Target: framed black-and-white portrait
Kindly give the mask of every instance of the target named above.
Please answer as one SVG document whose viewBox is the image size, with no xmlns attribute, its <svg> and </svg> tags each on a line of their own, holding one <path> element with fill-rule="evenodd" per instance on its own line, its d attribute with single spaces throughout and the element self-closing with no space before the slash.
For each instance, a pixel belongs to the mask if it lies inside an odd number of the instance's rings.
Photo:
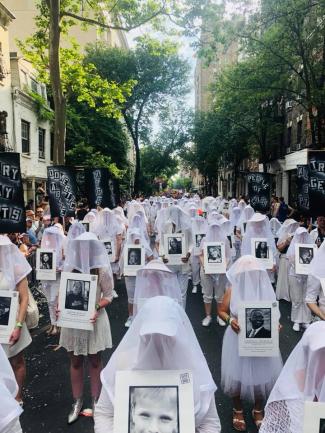
<svg viewBox="0 0 325 433">
<path fill-rule="evenodd" d="M 56 253 L 54 249 L 39 248 L 36 252 L 36 278 L 39 280 L 56 280 Z"/>
<path fill-rule="evenodd" d="M 248 302 L 240 305 L 238 313 L 238 320 L 241 331 L 239 334 L 239 355 L 245 357 L 245 356 L 258 357 L 273 357 L 278 356 L 279 352 L 279 328 L 278 330 L 280 316 L 278 302 L 274 301 L 275 302 Z"/>
<path fill-rule="evenodd" d="M 18 291 L 0 290 L 0 344 L 9 344 L 10 335 L 14 329 L 16 322 L 16 318 L 18 310 L 18 305 L 19 295 Z"/>
<path fill-rule="evenodd" d="M 304 405 L 304 418 L 303 433 L 325 433 L 325 403 L 321 402 L 316 402 L 306 401 Z"/>
<path fill-rule="evenodd" d="M 164 239 L 164 247 L 165 255 L 168 260 L 168 264 L 175 265 L 179 265 L 183 263 L 181 259 L 186 256 L 187 252 L 186 253 L 186 248 L 185 235 L 182 233 L 175 233 L 173 234 L 165 234 Z"/>
<path fill-rule="evenodd" d="M 81 223 L 84 227 L 87 233 L 88 232 L 90 231 L 90 223 L 88 222 L 81 221 Z"/>
<path fill-rule="evenodd" d="M 254 238 L 252 239 L 251 240 L 251 254 L 257 258 L 265 267 L 265 269 L 272 269 L 274 264 L 273 257 L 273 252 L 266 238 Z"/>
<path fill-rule="evenodd" d="M 196 248 L 200 248 L 201 244 L 201 243 L 203 239 L 206 235 L 205 233 L 196 233 L 195 236 L 195 246 Z"/>
<path fill-rule="evenodd" d="M 95 312 L 97 285 L 98 275 L 87 274 L 83 274 L 63 272 L 61 276 L 59 295 L 59 312 L 58 326 L 75 329 L 93 330 L 93 325 L 90 321 Z"/>
<path fill-rule="evenodd" d="M 314 244 L 295 244 L 295 270 L 297 274 L 308 275 L 309 275 L 309 270 L 311 262 L 318 247 Z"/>
<path fill-rule="evenodd" d="M 115 381 L 114 427 L 114 433 L 145 433 L 150 432 L 173 433 L 195 433 L 195 424 L 193 390 L 193 384 L 191 372 L 187 371 L 167 371 L 161 370 L 158 375 L 156 371 L 117 371 Z"/>
<path fill-rule="evenodd" d="M 124 276 L 136 276 L 137 271 L 142 268 L 145 264 L 145 248 L 138 244 L 129 244 L 124 246 Z"/>
<path fill-rule="evenodd" d="M 205 242 L 203 251 L 204 255 L 204 269 L 206 274 L 214 274 L 225 273 L 227 265 L 225 253 L 225 246 L 224 242 Z"/>
<path fill-rule="evenodd" d="M 105 248 L 108 255 L 109 259 L 111 263 L 115 262 L 116 258 L 115 255 L 115 243 L 109 238 L 105 239 L 103 239 L 102 242 Z"/>
</svg>

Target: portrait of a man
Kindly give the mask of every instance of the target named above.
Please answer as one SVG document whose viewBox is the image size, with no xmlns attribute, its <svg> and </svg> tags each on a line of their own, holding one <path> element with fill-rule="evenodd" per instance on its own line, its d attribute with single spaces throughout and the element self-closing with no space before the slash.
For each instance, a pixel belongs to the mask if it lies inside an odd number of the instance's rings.
<svg viewBox="0 0 325 433">
<path fill-rule="evenodd" d="M 179 433 L 178 392 L 177 386 L 168 386 L 166 387 L 130 387 L 129 406 L 129 433 Z"/>
<path fill-rule="evenodd" d="M 246 309 L 246 338 L 271 338 L 271 328 L 270 330 L 271 322 L 271 308 L 261 308 L 259 309 Z"/>
<path fill-rule="evenodd" d="M 128 265 L 132 265 L 131 266 L 135 265 L 140 266 L 141 264 L 141 249 L 139 248 L 130 248 L 128 252 Z"/>
<path fill-rule="evenodd" d="M 221 246 L 219 245 L 214 245 L 216 246 L 211 245 L 209 246 L 207 246 L 207 251 L 208 263 L 222 263 L 222 255 Z"/>
<path fill-rule="evenodd" d="M 90 287 L 90 283 L 87 281 L 73 280 L 67 279 L 67 286 L 66 295 L 65 308 L 67 309 L 83 311 L 88 311 L 89 293 Z"/>
<path fill-rule="evenodd" d="M 299 250 L 299 263 L 302 264 L 310 264 L 312 260 L 314 255 L 314 251 L 312 248 L 306 247 L 300 247 Z"/>
<path fill-rule="evenodd" d="M 40 269 L 45 270 L 51 270 L 52 268 L 52 263 L 53 257 L 52 253 L 44 252 L 42 253 L 40 253 Z"/>
<path fill-rule="evenodd" d="M 168 254 L 172 255 L 181 254 L 182 254 L 182 243 L 181 238 L 174 237 L 170 237 L 168 241 Z"/>
<path fill-rule="evenodd" d="M 269 251 L 267 243 L 268 242 L 256 242 L 255 245 L 255 254 L 256 258 L 263 259 L 267 259 L 269 256 Z"/>
<path fill-rule="evenodd" d="M 11 299 L 10 297 L 0 297 L 0 325 L 5 326 L 7 326 L 9 322 L 10 311 Z"/>
<path fill-rule="evenodd" d="M 108 255 L 112 255 L 112 246 L 111 242 L 107 241 L 108 242 L 104 242 L 104 244 L 106 251 Z"/>
</svg>

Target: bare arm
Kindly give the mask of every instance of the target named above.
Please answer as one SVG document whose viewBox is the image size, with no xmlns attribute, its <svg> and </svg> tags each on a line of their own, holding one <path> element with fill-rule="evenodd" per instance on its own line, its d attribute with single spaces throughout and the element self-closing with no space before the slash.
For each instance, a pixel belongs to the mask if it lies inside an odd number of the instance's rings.
<svg viewBox="0 0 325 433">
<path fill-rule="evenodd" d="M 320 318 L 320 319 L 325 320 L 325 315 L 316 303 L 307 303 L 308 308 L 313 312 L 311 313 L 313 313 Z"/>
<path fill-rule="evenodd" d="M 230 324 L 232 330 L 238 334 L 240 332 L 240 328 L 237 319 L 238 318 L 230 317 L 230 309 L 231 291 L 231 287 L 229 287 L 226 291 L 224 296 L 223 299 L 222 303 L 218 303 L 218 316 L 222 318 L 221 319 Z"/>
<path fill-rule="evenodd" d="M 19 293 L 19 309 L 17 319 L 17 325 L 18 323 L 22 324 L 25 320 L 28 304 L 29 301 L 28 284 L 27 278 L 23 278 L 17 285 L 17 290 Z M 9 341 L 11 345 L 13 345 L 19 341 L 21 333 L 21 326 L 18 327 L 16 326 L 13 331 L 10 337 Z"/>
</svg>

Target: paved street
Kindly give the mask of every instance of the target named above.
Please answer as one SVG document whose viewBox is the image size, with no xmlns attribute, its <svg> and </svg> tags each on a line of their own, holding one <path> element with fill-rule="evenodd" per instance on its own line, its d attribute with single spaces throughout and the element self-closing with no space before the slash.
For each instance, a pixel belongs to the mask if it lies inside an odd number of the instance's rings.
<svg viewBox="0 0 325 433">
<path fill-rule="evenodd" d="M 40 330 L 34 335 L 33 342 L 27 353 L 27 365 L 28 369 L 27 386 L 25 393 L 25 411 L 22 417 L 22 426 L 25 433 L 36 433 L 40 432 L 53 433 L 69 432 L 74 433 L 93 433 L 93 422 L 91 418 L 82 417 L 74 424 L 68 427 L 66 420 L 72 400 L 70 388 L 69 369 L 69 362 L 65 349 L 53 350 L 58 340 L 54 337 L 47 337 L 45 333 Z M 203 304 L 201 294 L 189 294 L 188 299 L 187 312 L 190 318 L 215 380 L 219 386 L 220 380 L 220 364 L 222 340 L 224 329 L 214 323 L 208 328 L 202 328 L 201 323 L 203 315 Z M 120 295 L 108 309 L 112 331 L 114 346 L 116 347 L 126 331 L 124 324 L 126 319 L 127 303 L 125 287 L 123 281 L 118 283 L 117 289 Z M 285 360 L 301 335 L 293 332 L 289 323 L 289 304 L 284 301 L 281 305 L 283 327 L 280 340 L 282 354 Z M 221 419 L 223 433 L 230 433 L 234 431 L 231 426 L 231 402 L 219 389 L 216 395 L 217 408 Z M 250 421 L 250 407 L 246 407 L 246 413 L 249 433 L 255 433 L 256 429 Z M 105 365 L 112 352 L 107 350 L 104 354 Z M 90 405 L 90 396 L 86 401 L 85 407 Z M 88 386 L 85 395 L 89 395 Z"/>
</svg>

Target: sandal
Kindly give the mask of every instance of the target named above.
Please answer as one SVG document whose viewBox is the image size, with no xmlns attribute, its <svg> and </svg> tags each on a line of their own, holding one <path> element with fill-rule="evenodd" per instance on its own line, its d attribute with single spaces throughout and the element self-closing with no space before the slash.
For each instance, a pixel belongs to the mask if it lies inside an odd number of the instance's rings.
<svg viewBox="0 0 325 433">
<path fill-rule="evenodd" d="M 246 431 L 246 423 L 244 419 L 241 419 L 236 416 L 236 414 L 242 414 L 243 416 L 243 410 L 237 410 L 233 408 L 233 417 L 232 424 L 233 422 L 233 427 L 236 431 L 240 431 L 242 432 Z"/>
<path fill-rule="evenodd" d="M 255 424 L 257 428 L 257 430 L 259 430 L 262 424 L 264 416 L 262 419 L 258 420 L 256 419 L 254 414 L 263 414 L 264 412 L 264 410 L 257 410 L 253 409 L 252 412 L 252 417 Z"/>
</svg>

